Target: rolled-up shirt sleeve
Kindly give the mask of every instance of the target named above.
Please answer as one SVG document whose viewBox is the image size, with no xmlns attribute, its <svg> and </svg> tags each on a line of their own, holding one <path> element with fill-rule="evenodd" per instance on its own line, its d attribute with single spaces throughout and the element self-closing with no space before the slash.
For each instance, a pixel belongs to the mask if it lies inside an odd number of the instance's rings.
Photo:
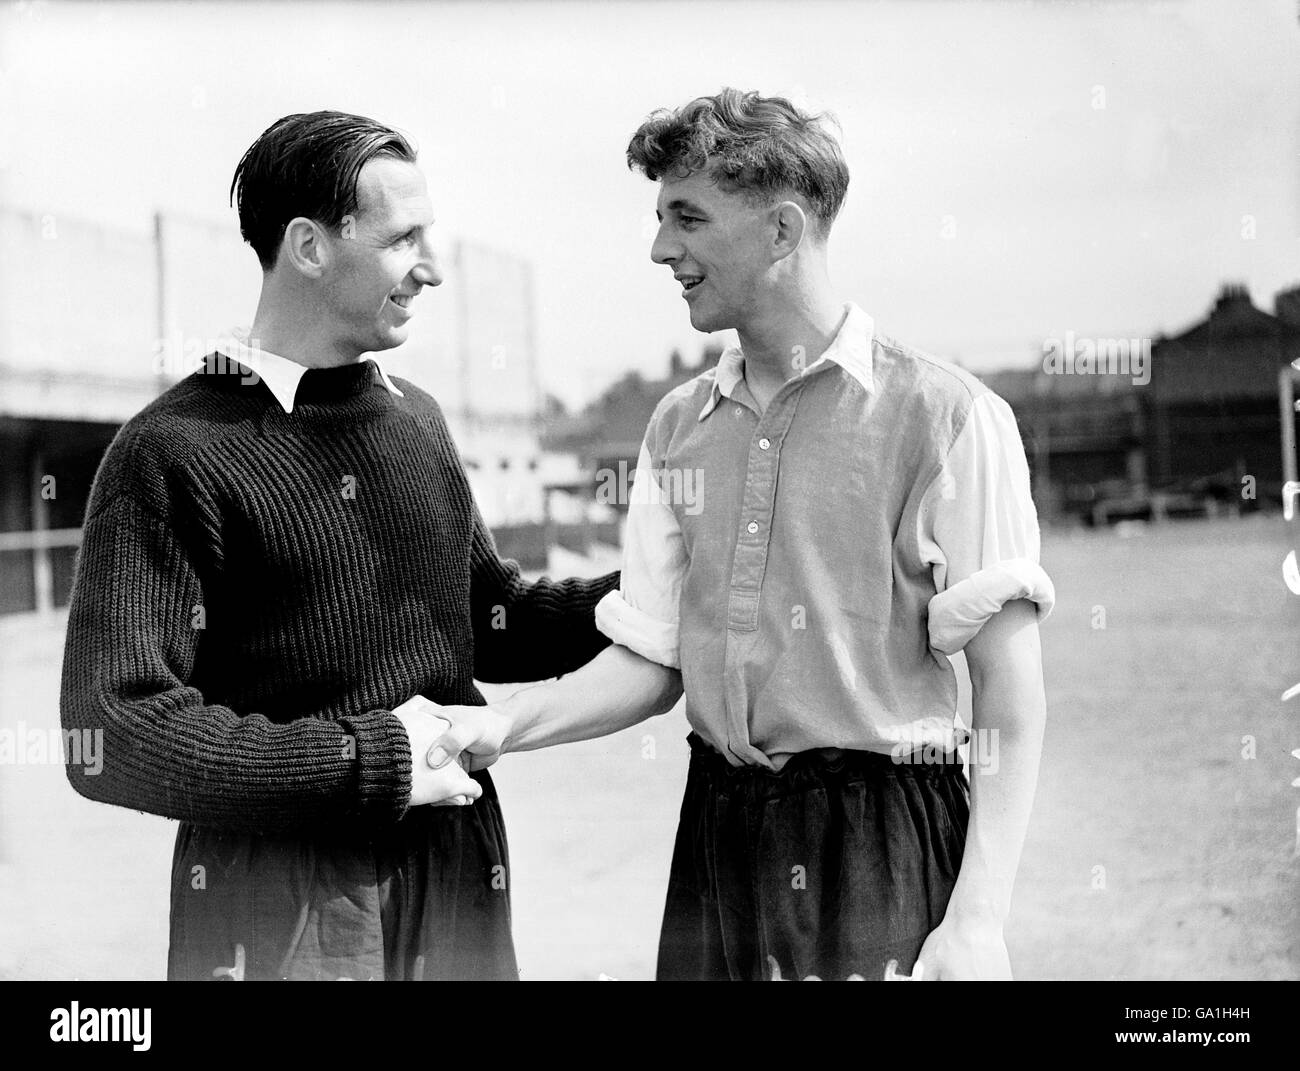
<svg viewBox="0 0 1300 1071">
<path fill-rule="evenodd" d="M 1040 621 L 1050 613 L 1056 599 L 1052 582 L 1039 563 L 1040 537 L 1026 458 L 1012 410 L 997 394 L 978 394 L 943 466 L 925 492 L 917 518 L 921 559 L 931 566 L 936 593 L 928 606 L 928 629 L 931 648 L 949 655 L 961 650 L 1007 602 L 1027 598 L 1036 604 Z"/>
<path fill-rule="evenodd" d="M 618 645 L 622 645 L 649 660 L 673 668 L 680 668 L 678 629 L 680 592 L 687 561 L 682 532 L 670 502 L 659 484 L 647 446 L 642 443 L 626 521 L 620 590 L 607 593 L 595 607 L 596 627 Z"/>
</svg>

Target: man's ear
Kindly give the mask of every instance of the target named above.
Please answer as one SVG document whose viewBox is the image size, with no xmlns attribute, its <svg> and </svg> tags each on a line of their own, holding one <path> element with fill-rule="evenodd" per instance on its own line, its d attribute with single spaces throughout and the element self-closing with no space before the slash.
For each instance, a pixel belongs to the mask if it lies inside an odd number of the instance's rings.
<svg viewBox="0 0 1300 1071">
<path fill-rule="evenodd" d="M 281 260 L 305 276 L 318 280 L 329 264 L 330 252 L 324 232 L 318 223 L 304 217 L 296 217 L 287 225 L 281 248 Z"/>
<path fill-rule="evenodd" d="M 772 251 L 775 260 L 781 260 L 793 253 L 800 246 L 808 227 L 808 218 L 803 209 L 795 202 L 787 200 L 779 203 L 773 208 L 775 229 Z"/>
</svg>

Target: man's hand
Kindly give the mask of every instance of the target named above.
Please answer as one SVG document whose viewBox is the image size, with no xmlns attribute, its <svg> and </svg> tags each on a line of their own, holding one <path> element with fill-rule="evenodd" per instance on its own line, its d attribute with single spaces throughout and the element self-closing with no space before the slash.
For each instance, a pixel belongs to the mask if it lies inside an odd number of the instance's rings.
<svg viewBox="0 0 1300 1071">
<path fill-rule="evenodd" d="M 412 780 L 410 806 L 431 805 L 467 805 L 482 795 L 482 788 L 459 763 L 448 763 L 435 770 L 427 761 L 428 752 L 447 727 L 447 722 L 441 715 L 442 708 L 421 696 L 416 696 L 393 711 L 405 728 L 411 748 Z"/>
<path fill-rule="evenodd" d="M 447 706 L 435 708 L 437 716 L 449 722 L 450 726 L 433 744 L 426 759 L 431 768 L 440 769 L 454 758 L 458 758 L 467 769 L 474 771 L 484 769 L 497 761 L 505 748 L 513 726 L 511 719 L 490 706 Z"/>
<path fill-rule="evenodd" d="M 992 919 L 956 918 L 949 914 L 924 942 L 917 961 L 918 966 L 923 967 L 922 980 L 1013 980 L 1001 923 Z M 913 977 L 918 973 L 914 966 Z"/>
</svg>

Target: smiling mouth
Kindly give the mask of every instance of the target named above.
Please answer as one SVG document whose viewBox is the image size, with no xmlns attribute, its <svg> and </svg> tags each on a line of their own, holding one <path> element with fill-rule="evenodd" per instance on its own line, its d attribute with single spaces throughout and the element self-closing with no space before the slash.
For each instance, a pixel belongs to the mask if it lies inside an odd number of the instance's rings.
<svg viewBox="0 0 1300 1071">
<path fill-rule="evenodd" d="M 694 289 L 703 281 L 703 277 L 689 276 L 681 276 L 677 279 L 682 284 L 684 292 L 688 292 Z"/>
<path fill-rule="evenodd" d="M 409 309 L 409 307 L 414 295 L 390 295 L 389 300 L 402 309 Z"/>
</svg>

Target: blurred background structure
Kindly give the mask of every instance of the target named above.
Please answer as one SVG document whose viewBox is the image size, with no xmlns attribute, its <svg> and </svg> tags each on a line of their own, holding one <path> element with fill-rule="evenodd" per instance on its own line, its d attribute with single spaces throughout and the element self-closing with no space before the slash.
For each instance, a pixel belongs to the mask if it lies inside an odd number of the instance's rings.
<svg viewBox="0 0 1300 1071">
<path fill-rule="evenodd" d="M 1034 469 L 1036 502 L 1049 520 L 1081 519 L 1092 525 L 1130 518 L 1159 520 L 1172 515 L 1213 516 L 1217 513 L 1281 509 L 1286 419 L 1295 428 L 1295 409 L 1279 409 L 1279 379 L 1300 357 L 1300 286 L 1275 294 L 1272 313 L 1255 306 L 1245 285 L 1225 284 L 1205 316 L 1172 336 L 1128 341 L 1132 350 L 1141 340 L 1149 344 L 1149 383 L 1120 374 L 1046 374 L 1041 370 L 993 372 L 982 378 L 1013 406 Z"/>
</svg>

